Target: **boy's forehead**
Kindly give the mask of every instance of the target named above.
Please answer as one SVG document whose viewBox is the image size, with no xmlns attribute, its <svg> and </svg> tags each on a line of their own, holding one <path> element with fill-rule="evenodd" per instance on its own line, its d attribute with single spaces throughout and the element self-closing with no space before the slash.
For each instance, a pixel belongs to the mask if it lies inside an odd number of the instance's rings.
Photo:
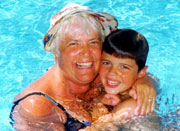
<svg viewBox="0 0 180 131">
<path fill-rule="evenodd" d="M 130 58 L 126 57 L 117 57 L 107 53 L 104 51 L 103 51 L 102 55 L 102 59 L 106 59 L 114 63 L 115 62 L 116 63 L 120 62 L 118 63 L 130 63 L 134 65 L 137 65 L 135 59 Z"/>
</svg>

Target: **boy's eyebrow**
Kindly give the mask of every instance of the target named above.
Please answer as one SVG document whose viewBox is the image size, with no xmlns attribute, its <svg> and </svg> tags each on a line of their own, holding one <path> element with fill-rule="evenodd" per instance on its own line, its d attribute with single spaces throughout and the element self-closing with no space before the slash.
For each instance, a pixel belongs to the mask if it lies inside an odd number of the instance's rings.
<svg viewBox="0 0 180 131">
<path fill-rule="evenodd" d="M 108 60 L 111 61 L 105 57 L 104 58 L 102 54 L 101 60 Z"/>
<path fill-rule="evenodd" d="M 132 67 L 134 66 L 132 65 L 130 65 L 126 63 L 118 63 L 121 64 L 126 65 Z"/>
</svg>

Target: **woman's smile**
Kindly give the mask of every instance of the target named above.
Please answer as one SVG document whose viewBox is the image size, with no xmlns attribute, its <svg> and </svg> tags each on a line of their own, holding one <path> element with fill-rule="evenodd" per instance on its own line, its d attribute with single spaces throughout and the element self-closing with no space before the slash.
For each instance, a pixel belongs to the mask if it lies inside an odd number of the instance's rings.
<svg viewBox="0 0 180 131">
<path fill-rule="evenodd" d="M 93 62 L 77 62 L 76 65 L 77 68 L 80 69 L 85 69 L 92 68 L 93 64 Z"/>
</svg>

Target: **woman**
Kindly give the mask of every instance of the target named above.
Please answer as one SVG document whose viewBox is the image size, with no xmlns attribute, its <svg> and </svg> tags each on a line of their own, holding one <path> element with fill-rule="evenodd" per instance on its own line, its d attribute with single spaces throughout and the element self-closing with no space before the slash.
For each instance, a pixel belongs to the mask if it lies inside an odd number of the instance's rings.
<svg viewBox="0 0 180 131">
<path fill-rule="evenodd" d="M 57 64 L 52 67 L 39 79 L 23 90 L 15 99 L 14 105 L 10 117 L 14 120 L 13 127 L 17 130 L 50 130 L 70 130 L 74 131 L 86 127 L 92 120 L 90 113 L 91 100 L 101 94 L 102 90 L 97 76 L 99 69 L 102 43 L 104 39 L 109 33 L 117 28 L 117 22 L 115 18 L 109 14 L 101 13 L 90 10 L 86 7 L 74 4 L 69 4 L 54 16 L 51 18 L 51 27 L 44 38 L 44 44 L 45 50 L 53 52 Z M 140 105 L 139 108 L 143 114 L 150 112 L 155 100 L 155 92 L 152 88 L 148 86 L 152 82 L 147 82 L 147 84 L 140 84 L 152 79 L 139 80 L 135 85 L 137 88 L 137 97 Z M 153 102 L 148 103 L 147 98 L 152 96 Z M 143 98 L 147 101 L 142 102 Z M 135 94 L 132 90 L 131 94 Z M 143 97 L 143 95 L 147 95 L 147 97 Z M 145 94 L 140 91 L 146 92 Z M 146 107 L 151 107 L 147 109 Z"/>
</svg>

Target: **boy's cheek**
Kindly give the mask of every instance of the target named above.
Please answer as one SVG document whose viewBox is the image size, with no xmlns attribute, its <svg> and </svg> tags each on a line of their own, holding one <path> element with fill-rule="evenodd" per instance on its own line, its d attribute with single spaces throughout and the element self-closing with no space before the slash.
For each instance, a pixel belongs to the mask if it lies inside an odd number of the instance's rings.
<svg viewBox="0 0 180 131">
<path fill-rule="evenodd" d="M 103 75 L 102 76 L 107 74 L 109 71 L 109 69 L 103 66 L 100 66 L 100 69 L 99 74 Z"/>
<path fill-rule="evenodd" d="M 105 71 L 103 67 L 101 65 L 99 73 L 101 80 L 105 74 Z"/>
</svg>

